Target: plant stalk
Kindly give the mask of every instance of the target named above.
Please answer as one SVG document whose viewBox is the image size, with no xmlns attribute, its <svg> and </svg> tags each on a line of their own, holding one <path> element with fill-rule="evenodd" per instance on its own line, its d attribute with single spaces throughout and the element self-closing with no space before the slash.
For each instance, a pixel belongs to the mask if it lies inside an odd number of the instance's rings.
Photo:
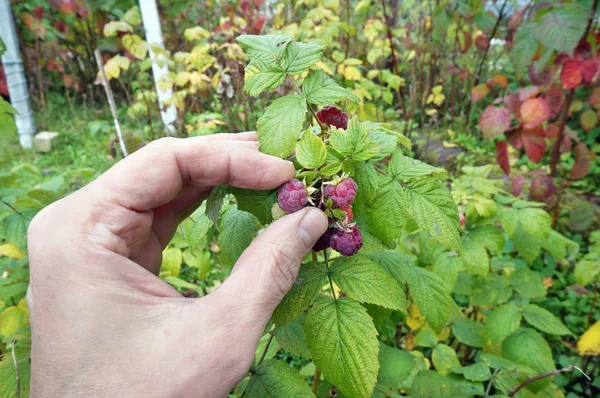
<svg viewBox="0 0 600 398">
<path fill-rule="evenodd" d="M 570 365 L 569 367 L 564 368 L 554 371 L 542 374 L 529 379 L 523 382 L 511 391 L 508 396 L 513 398 L 517 392 L 521 389 L 534 382 L 540 380 L 544 378 L 553 376 L 557 375 L 561 373 L 568 372 L 575 370 L 579 371 L 587 378 L 591 381 L 591 379 L 578 367 L 574 365 Z"/>
</svg>

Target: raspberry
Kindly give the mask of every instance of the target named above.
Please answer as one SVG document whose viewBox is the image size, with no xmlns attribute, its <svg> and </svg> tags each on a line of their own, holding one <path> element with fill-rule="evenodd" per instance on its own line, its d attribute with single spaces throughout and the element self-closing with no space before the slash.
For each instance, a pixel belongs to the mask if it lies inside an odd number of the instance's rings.
<svg viewBox="0 0 600 398">
<path fill-rule="evenodd" d="M 333 106 L 326 106 L 317 112 L 317 116 L 318 120 L 322 123 L 326 123 L 332 126 L 342 129 L 346 129 L 348 124 L 348 115 L 337 108 Z"/>
<path fill-rule="evenodd" d="M 325 185 L 324 193 L 326 198 L 330 198 L 332 201 L 334 206 L 338 208 L 343 208 L 349 205 L 354 201 L 358 187 L 352 178 L 346 178 L 334 185 L 333 184 Z"/>
<path fill-rule="evenodd" d="M 346 213 L 347 219 L 348 222 L 352 221 L 353 217 L 352 206 L 348 205 L 340 208 L 340 209 L 344 211 Z"/>
<path fill-rule="evenodd" d="M 330 239 L 330 244 L 331 248 L 335 250 L 341 254 L 345 256 L 351 256 L 357 253 L 363 244 L 362 239 L 362 235 L 359 230 L 357 226 L 353 226 L 350 231 L 351 232 L 346 232 L 335 229 Z"/>
<path fill-rule="evenodd" d="M 297 179 L 293 179 L 280 187 L 278 194 L 278 203 L 280 208 L 289 214 L 300 210 L 306 206 L 308 202 L 307 192 L 306 187 L 303 182 Z"/>
<path fill-rule="evenodd" d="M 335 230 L 331 228 L 329 228 L 319 239 L 315 244 L 313 247 L 314 252 L 315 251 L 320 251 L 325 250 L 330 247 L 330 243 L 331 237 Z"/>
</svg>

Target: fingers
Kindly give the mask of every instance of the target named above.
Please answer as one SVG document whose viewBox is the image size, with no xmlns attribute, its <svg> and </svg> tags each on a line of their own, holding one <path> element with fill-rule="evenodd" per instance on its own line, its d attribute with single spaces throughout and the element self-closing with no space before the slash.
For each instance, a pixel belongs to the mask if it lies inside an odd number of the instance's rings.
<svg viewBox="0 0 600 398">
<path fill-rule="evenodd" d="M 242 188 L 257 189 L 272 189 L 293 178 L 295 171 L 291 162 L 258 152 L 255 133 L 242 133 L 231 135 L 219 135 L 186 139 L 163 139 L 153 142 L 120 162 L 91 184 L 101 200 L 111 200 L 123 207 L 141 212 L 156 208 L 175 198 L 187 182 L 202 187 L 209 187 L 226 184 Z M 234 140 L 225 139 L 234 136 Z"/>
<path fill-rule="evenodd" d="M 301 262 L 308 251 L 326 230 L 328 225 L 327 218 L 323 212 L 315 208 L 309 208 L 284 217 L 275 222 L 256 238 L 238 260 L 231 275 L 215 293 L 235 309 L 239 310 L 243 317 L 248 317 L 264 326 L 283 297 L 289 290 L 296 279 Z"/>
</svg>

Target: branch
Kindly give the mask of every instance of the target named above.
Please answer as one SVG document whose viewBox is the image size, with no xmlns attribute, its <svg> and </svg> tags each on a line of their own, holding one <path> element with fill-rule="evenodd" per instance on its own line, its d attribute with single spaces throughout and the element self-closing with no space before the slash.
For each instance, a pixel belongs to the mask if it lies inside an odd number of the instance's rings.
<svg viewBox="0 0 600 398">
<path fill-rule="evenodd" d="M 575 370 L 577 370 L 583 374 L 587 379 L 591 381 L 591 378 L 586 374 L 578 367 L 574 365 L 570 365 L 569 367 L 564 368 L 554 371 L 542 374 L 529 379 L 525 381 L 519 385 L 510 392 L 508 396 L 513 398 L 517 392 L 521 389 L 534 382 L 544 378 L 553 376 L 557 375 L 561 373 L 568 372 Z"/>
<path fill-rule="evenodd" d="M 333 285 L 331 276 L 330 271 L 328 260 L 327 249 L 326 249 L 323 251 L 324 255 L 324 262 L 327 270 L 327 274 L 331 291 L 334 300 L 337 300 L 335 292 Z"/>
<path fill-rule="evenodd" d="M 551 176 L 556 176 L 557 167 L 560 156 L 560 147 L 564 138 L 564 132 L 569 116 L 569 109 L 573 100 L 574 96 L 574 89 L 571 89 L 568 94 L 561 111 L 559 127 L 559 132 L 555 143 L 552 149 L 550 163 L 551 172 Z"/>
<path fill-rule="evenodd" d="M 12 345 L 11 350 L 13 362 L 15 367 L 16 375 L 17 390 L 16 394 L 17 398 L 20 398 L 21 394 L 20 380 L 20 376 L 18 362 L 16 358 L 15 351 L 15 346 L 18 340 L 14 339 L 12 341 Z"/>
<path fill-rule="evenodd" d="M 320 382 L 320 379 L 321 371 L 319 368 L 315 367 L 315 371 L 313 377 L 312 391 L 315 395 L 317 394 Z"/>
<path fill-rule="evenodd" d="M 500 10 L 495 24 L 491 32 L 488 43 L 479 65 L 476 73 L 474 86 L 477 86 L 480 80 L 480 77 L 484 63 L 488 53 L 491 46 L 491 41 L 494 37 L 497 31 L 499 25 L 503 17 L 504 10 L 509 0 L 505 0 Z"/>
</svg>

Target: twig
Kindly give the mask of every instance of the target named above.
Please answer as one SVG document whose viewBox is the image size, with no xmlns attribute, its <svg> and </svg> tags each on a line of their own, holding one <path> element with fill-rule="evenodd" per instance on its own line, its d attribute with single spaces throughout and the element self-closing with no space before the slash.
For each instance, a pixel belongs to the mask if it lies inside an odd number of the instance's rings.
<svg viewBox="0 0 600 398">
<path fill-rule="evenodd" d="M 569 109 L 574 97 L 574 89 L 571 89 L 568 94 L 561 111 L 559 127 L 559 131 L 557 136 L 556 141 L 552 149 L 550 163 L 551 172 L 551 176 L 556 176 L 558 162 L 560 158 L 560 148 L 564 139 L 564 132 L 569 116 Z"/>
<path fill-rule="evenodd" d="M 100 50 L 96 49 L 94 53 L 102 82 L 104 87 L 107 98 L 109 105 L 114 121 L 116 130 L 120 145 L 121 150 L 123 157 L 127 157 L 128 154 L 123 137 L 123 135 L 118 117 L 117 110 L 114 97 L 105 73 L 104 69 L 104 65 L 101 54 Z"/>
<path fill-rule="evenodd" d="M 482 57 L 475 76 L 475 80 L 474 87 L 478 84 L 481 79 L 481 73 L 488 53 L 491 46 L 491 41 L 494 37 L 496 33 L 500 23 L 503 17 L 504 10 L 509 0 L 505 0 L 500 10 L 495 24 L 492 30 L 485 50 Z"/>
<path fill-rule="evenodd" d="M 326 249 L 323 251 L 324 255 L 324 262 L 327 270 L 327 274 L 329 282 L 332 295 L 334 299 L 334 300 L 338 301 L 337 300 L 335 292 L 333 285 L 331 276 L 330 271 L 328 260 L 327 249 Z"/>
<path fill-rule="evenodd" d="M 257 363 L 256 367 L 258 367 L 263 361 L 264 360 L 271 343 L 276 333 L 272 332 L 271 333 L 264 350 L 258 362 Z"/>
<path fill-rule="evenodd" d="M 317 394 L 320 382 L 320 379 L 321 371 L 319 368 L 315 367 L 315 371 L 313 377 L 312 390 L 313 394 Z"/>
<path fill-rule="evenodd" d="M 7 202 L 5 200 L 1 199 L 0 200 L 1 202 L 8 207 L 14 212 L 19 215 L 22 215 L 22 213 L 17 210 L 17 209 Z"/>
<path fill-rule="evenodd" d="M 381 393 L 387 397 L 393 398 L 393 395 L 392 395 L 379 387 L 379 386 L 376 385 L 375 388 L 377 390 Z"/>
<path fill-rule="evenodd" d="M 591 381 L 591 378 L 586 374 L 578 367 L 574 365 L 570 365 L 569 367 L 564 368 L 554 371 L 542 374 L 529 379 L 525 381 L 519 385 L 510 392 L 508 396 L 513 398 L 517 392 L 521 389 L 534 382 L 544 378 L 553 376 L 557 375 L 561 373 L 568 372 L 575 370 L 577 370 L 583 374 L 587 379 Z"/>
<path fill-rule="evenodd" d="M 15 353 L 15 346 L 18 340 L 14 339 L 12 341 L 12 346 L 11 351 L 14 364 L 16 373 L 17 392 L 17 398 L 20 398 L 21 395 L 20 378 L 19 368 Z"/>
</svg>

